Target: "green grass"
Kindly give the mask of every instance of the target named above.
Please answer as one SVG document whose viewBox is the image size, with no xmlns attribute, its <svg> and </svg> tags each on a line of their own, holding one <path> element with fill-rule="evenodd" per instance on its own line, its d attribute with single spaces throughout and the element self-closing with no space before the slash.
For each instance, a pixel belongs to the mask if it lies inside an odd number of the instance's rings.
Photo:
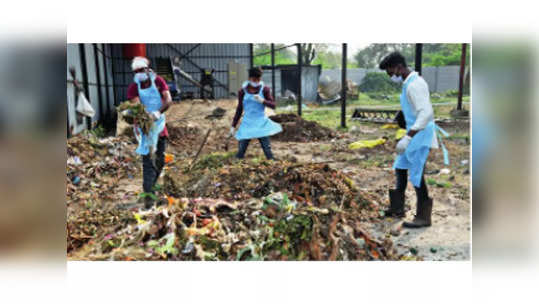
<svg viewBox="0 0 539 304">
<path fill-rule="evenodd" d="M 377 99 L 369 97 L 370 93 L 360 93 L 359 98 L 354 100 L 347 100 L 347 105 L 358 106 L 392 106 L 399 107 L 400 103 L 400 93 L 392 94 L 385 94 L 389 96 L 389 100 L 383 99 Z M 454 97 L 447 97 L 442 95 L 438 98 L 434 97 L 433 98 L 431 94 L 431 99 L 430 99 L 433 104 L 442 103 L 446 103 L 451 102 L 456 103 L 458 98 Z M 326 107 L 336 107 L 341 104 L 338 102 L 333 104 L 327 105 L 320 105 L 321 108 Z M 470 102 L 470 96 L 463 96 L 463 102 Z"/>
<path fill-rule="evenodd" d="M 389 100 L 373 99 L 363 92 L 357 100 L 348 100 L 347 103 L 346 120 L 347 128 L 341 128 L 340 125 L 341 114 L 339 109 L 334 109 L 340 107 L 340 103 L 336 103 L 329 105 L 322 105 L 314 107 L 304 108 L 302 111 L 302 117 L 307 120 L 314 121 L 326 127 L 336 130 L 343 131 L 347 131 L 350 126 L 364 124 L 350 119 L 356 107 L 371 106 L 389 106 L 393 109 L 400 109 L 399 94 L 391 94 Z M 454 104 L 434 106 L 435 117 L 440 118 L 450 118 L 450 111 L 455 108 Z M 284 113 L 296 113 L 297 109 L 296 104 L 286 103 L 288 104 L 281 104 L 276 110 L 277 114 Z M 441 97 L 436 99 L 432 99 L 432 103 L 454 102 L 456 105 L 456 98 L 450 97 L 444 97 L 442 94 Z M 291 111 L 284 110 L 284 108 L 289 105 L 293 105 Z M 467 96 L 463 96 L 463 101 L 469 101 L 471 97 Z M 469 108 L 469 106 L 465 104 L 464 108 Z"/>
</svg>

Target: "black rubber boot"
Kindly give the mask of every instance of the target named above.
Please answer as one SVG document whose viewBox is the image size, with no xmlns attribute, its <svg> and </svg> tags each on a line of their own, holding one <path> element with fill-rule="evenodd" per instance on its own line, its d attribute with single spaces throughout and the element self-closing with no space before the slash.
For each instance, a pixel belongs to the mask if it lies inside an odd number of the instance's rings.
<svg viewBox="0 0 539 304">
<path fill-rule="evenodd" d="M 405 192 L 392 189 L 389 192 L 390 205 L 389 209 L 384 210 L 384 215 L 387 217 L 397 217 L 401 218 L 405 216 L 404 206 L 405 200 Z"/>
<path fill-rule="evenodd" d="M 427 227 L 431 226 L 431 218 L 433 202 L 432 198 L 428 198 L 426 201 L 418 202 L 417 207 L 416 216 L 412 222 L 404 222 L 402 227 L 412 228 L 416 228 Z"/>
<path fill-rule="evenodd" d="M 155 204 L 155 200 L 150 197 L 151 196 L 147 196 L 142 198 L 142 202 L 144 202 L 144 209 L 146 209 L 147 210 L 152 208 Z"/>
</svg>

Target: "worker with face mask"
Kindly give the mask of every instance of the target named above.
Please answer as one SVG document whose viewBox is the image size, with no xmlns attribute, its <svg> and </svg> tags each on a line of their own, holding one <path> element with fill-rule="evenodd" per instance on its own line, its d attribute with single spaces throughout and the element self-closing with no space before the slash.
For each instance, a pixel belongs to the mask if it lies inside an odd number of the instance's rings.
<svg viewBox="0 0 539 304">
<path fill-rule="evenodd" d="M 149 67 L 149 60 L 143 57 L 134 57 L 131 67 L 134 74 L 133 83 L 130 84 L 127 91 L 127 98 L 132 102 L 141 102 L 144 106 L 146 110 L 153 118 L 155 123 L 160 122 L 164 123 L 164 117 L 163 113 L 168 110 L 172 102 L 171 95 L 168 86 L 163 78 L 152 71 Z M 162 131 L 159 135 L 155 152 L 142 153 L 143 169 L 143 189 L 145 193 L 150 194 L 154 193 L 154 187 L 164 166 L 164 156 L 168 134 L 166 126 L 164 126 Z M 155 203 L 151 195 L 148 195 L 142 198 L 146 208 L 149 208 Z M 135 130 L 139 129 L 135 127 Z"/>
<path fill-rule="evenodd" d="M 400 98 L 401 109 L 404 116 L 407 133 L 397 144 L 396 149 L 398 154 L 393 167 L 396 173 L 396 189 L 389 191 L 390 208 L 385 212 L 385 216 L 404 217 L 405 191 L 407 184 L 408 176 L 414 187 L 417 197 L 417 204 L 416 215 L 413 221 L 403 223 L 403 227 L 414 228 L 431 226 L 431 217 L 433 201 L 429 196 L 423 173 L 427 158 L 431 148 L 438 149 L 438 141 L 437 136 L 438 132 L 448 135 L 434 123 L 434 115 L 427 82 L 416 72 L 409 69 L 403 56 L 397 51 L 386 56 L 380 64 L 379 68 L 386 71 L 393 81 L 402 84 L 402 92 Z M 444 154 L 444 161 L 448 164 L 447 150 L 443 146 Z"/>
<path fill-rule="evenodd" d="M 267 159 L 274 159 L 271 149 L 269 137 L 282 131 L 282 127 L 268 118 L 264 112 L 265 107 L 275 109 L 275 104 L 269 87 L 265 86 L 261 79 L 263 71 L 259 68 L 251 68 L 249 71 L 249 81 L 245 82 L 238 93 L 238 103 L 235 115 L 230 130 L 230 136 L 235 134 L 235 138 L 239 141 L 239 149 L 237 154 L 237 158 L 243 159 L 249 143 L 251 139 L 258 139 L 262 147 L 264 153 Z M 235 128 L 243 112 L 243 119 L 237 132 L 235 132 Z"/>
</svg>

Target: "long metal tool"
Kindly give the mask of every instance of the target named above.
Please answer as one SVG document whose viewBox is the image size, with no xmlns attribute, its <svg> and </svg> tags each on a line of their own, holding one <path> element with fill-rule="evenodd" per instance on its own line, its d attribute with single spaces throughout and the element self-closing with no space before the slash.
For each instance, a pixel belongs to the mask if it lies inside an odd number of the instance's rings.
<svg viewBox="0 0 539 304">
<path fill-rule="evenodd" d="M 224 115 L 226 111 L 227 110 L 225 110 L 221 108 L 215 108 L 211 114 L 204 117 L 212 122 L 211 126 L 208 130 L 198 150 L 189 167 L 188 171 L 190 171 L 196 163 L 197 160 L 201 152 L 207 141 L 212 130 L 214 129 L 215 125 L 215 121 L 221 119 Z"/>
</svg>

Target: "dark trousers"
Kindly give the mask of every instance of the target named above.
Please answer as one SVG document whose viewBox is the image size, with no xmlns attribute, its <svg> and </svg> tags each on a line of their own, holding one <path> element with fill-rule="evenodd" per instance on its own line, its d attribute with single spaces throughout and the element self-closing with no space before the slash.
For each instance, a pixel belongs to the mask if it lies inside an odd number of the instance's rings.
<svg viewBox="0 0 539 304">
<path fill-rule="evenodd" d="M 157 149 L 155 153 L 155 168 L 151 159 L 150 154 L 143 156 L 143 188 L 144 192 L 149 193 L 153 193 L 152 189 L 156 182 L 164 166 L 164 154 L 166 147 L 166 137 L 159 137 L 157 145 Z"/>
<path fill-rule="evenodd" d="M 407 171 L 406 169 L 396 169 L 396 189 L 399 191 L 405 191 L 408 182 Z M 425 201 L 428 199 L 428 190 L 425 182 L 424 175 L 422 175 L 420 186 L 419 188 L 418 188 L 414 186 L 415 192 L 416 190 L 417 200 L 418 202 Z"/>
<path fill-rule="evenodd" d="M 271 149 L 269 137 L 263 137 L 258 139 L 260 143 L 264 153 L 267 159 L 274 159 Z M 240 140 L 239 143 L 239 149 L 237 154 L 237 158 L 243 159 L 250 141 L 250 139 L 246 139 L 244 140 Z"/>
</svg>

